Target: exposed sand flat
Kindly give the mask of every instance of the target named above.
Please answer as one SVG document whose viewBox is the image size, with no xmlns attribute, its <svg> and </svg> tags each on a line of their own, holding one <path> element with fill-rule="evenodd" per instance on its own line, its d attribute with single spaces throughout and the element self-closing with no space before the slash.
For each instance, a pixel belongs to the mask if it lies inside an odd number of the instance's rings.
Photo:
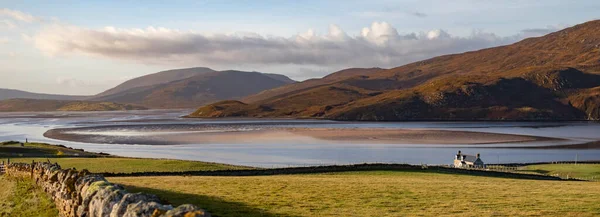
<svg viewBox="0 0 600 217">
<path fill-rule="evenodd" d="M 271 143 L 275 144 L 296 143 L 309 143 L 313 142 L 324 143 L 352 143 L 375 144 L 480 144 L 511 143 L 541 141 L 558 140 L 553 138 L 477 132 L 435 130 L 413 129 L 394 129 L 372 128 L 368 129 L 350 128 L 271 128 L 269 129 L 242 131 L 210 132 L 198 132 L 194 131 L 174 133 L 166 133 L 148 132 L 148 135 L 125 136 L 120 135 L 75 134 L 71 133 L 74 129 L 59 129 L 47 131 L 44 135 L 50 138 L 71 141 L 95 143 L 142 144 L 160 145 L 179 144 L 196 144 L 221 143 L 225 144 L 232 143 Z"/>
<path fill-rule="evenodd" d="M 352 129 L 311 128 L 310 128 L 295 128 L 288 131 L 297 134 L 325 140 L 329 140 L 349 142 L 358 141 L 356 142 L 395 143 L 424 144 L 487 144 L 496 143 L 519 142 L 526 142 L 548 140 L 553 140 L 553 138 L 549 138 L 529 136 L 505 134 L 490 133 L 463 131 L 429 130 L 417 129 L 360 129 L 356 128 Z"/>
</svg>

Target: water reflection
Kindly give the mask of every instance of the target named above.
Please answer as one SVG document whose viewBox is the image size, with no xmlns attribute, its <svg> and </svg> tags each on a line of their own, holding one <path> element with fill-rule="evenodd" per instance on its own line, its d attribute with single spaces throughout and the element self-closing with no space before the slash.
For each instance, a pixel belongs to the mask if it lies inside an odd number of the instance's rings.
<svg viewBox="0 0 600 217">
<path fill-rule="evenodd" d="M 459 149 L 466 153 L 481 153 L 485 163 L 556 161 L 574 160 L 576 156 L 580 160 L 600 160 L 600 150 L 596 149 L 583 150 L 508 148 L 518 146 L 538 146 L 581 143 L 600 140 L 600 124 L 592 122 L 417 122 L 383 123 L 345 122 L 304 120 L 216 120 L 184 119 L 179 117 L 190 111 L 167 110 L 155 111 L 78 113 L 74 112 L 49 113 L 5 113 L 0 115 L 0 140 L 23 140 L 28 137 L 30 141 L 37 141 L 62 144 L 72 147 L 124 156 L 139 157 L 166 158 L 207 161 L 254 166 L 273 167 L 307 165 L 342 164 L 370 162 L 387 162 L 421 164 L 450 164 L 454 154 Z M 243 143 L 229 144 L 216 143 L 160 146 L 145 145 L 95 144 L 62 141 L 46 138 L 42 135 L 48 130 L 58 128 L 91 127 L 90 130 L 78 132 L 111 136 L 148 136 L 175 133 L 187 133 L 192 129 L 205 125 L 224 126 L 237 126 L 236 130 L 249 130 L 273 127 L 310 127 L 315 126 L 327 128 L 372 128 L 453 130 L 512 134 L 562 138 L 568 140 L 548 142 L 482 145 L 475 147 L 469 145 L 411 144 L 380 144 L 356 143 L 350 144 L 288 141 L 280 143 L 256 143 L 251 141 Z"/>
</svg>

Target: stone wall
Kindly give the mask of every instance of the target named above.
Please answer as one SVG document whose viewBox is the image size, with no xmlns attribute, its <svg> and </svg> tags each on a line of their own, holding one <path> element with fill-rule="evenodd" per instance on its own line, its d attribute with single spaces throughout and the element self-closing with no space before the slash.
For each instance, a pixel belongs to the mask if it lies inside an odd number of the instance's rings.
<svg viewBox="0 0 600 217">
<path fill-rule="evenodd" d="M 192 205 L 184 205 L 174 208 L 173 206 L 161 204 L 157 196 L 143 193 L 129 193 L 119 185 L 109 183 L 103 176 L 92 174 L 86 170 L 80 171 L 72 169 L 62 169 L 58 164 L 44 163 L 34 163 L 30 164 L 20 163 L 11 163 L 6 166 L 6 175 L 14 177 L 28 178 L 32 178 L 38 186 L 51 196 L 59 212 L 61 217 L 147 217 L 178 217 L 211 216 L 208 213 Z"/>
</svg>

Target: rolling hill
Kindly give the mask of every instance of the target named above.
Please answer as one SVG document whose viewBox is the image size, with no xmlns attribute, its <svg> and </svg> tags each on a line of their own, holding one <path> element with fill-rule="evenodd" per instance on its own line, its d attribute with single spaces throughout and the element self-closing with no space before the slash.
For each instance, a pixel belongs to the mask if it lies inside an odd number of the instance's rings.
<svg viewBox="0 0 600 217">
<path fill-rule="evenodd" d="M 6 89 L 0 88 L 0 100 L 10 99 L 17 98 L 40 99 L 55 100 L 80 100 L 84 99 L 89 96 L 77 96 L 65 95 L 47 94 L 35 93 L 18 90 L 10 89 Z"/>
<path fill-rule="evenodd" d="M 217 71 L 207 68 L 190 68 L 165 71 L 133 79 L 88 99 L 94 101 L 104 101 L 142 105 L 151 108 L 192 108 L 216 101 L 228 99 L 238 99 L 265 90 L 296 82 L 283 75 L 262 73 L 256 72 L 247 72 L 230 70 L 224 71 Z"/>
<path fill-rule="evenodd" d="M 274 117 L 319 118 L 342 120 L 371 120 L 386 121 L 409 120 L 598 120 L 600 103 L 600 34 L 600 19 L 575 26 L 537 38 L 529 38 L 510 45 L 457 54 L 441 56 L 386 70 L 382 69 L 352 69 L 352 73 L 338 72 L 320 79 L 314 79 L 265 91 L 238 101 L 224 101 L 202 107 L 188 116 L 193 117 Z"/>
<path fill-rule="evenodd" d="M 0 101 L 0 112 L 34 112 L 57 111 L 109 111 L 132 110 L 142 110 L 147 109 L 144 107 L 126 104 L 122 104 L 110 102 L 101 102 L 81 101 L 59 100 L 24 99 L 9 99 Z"/>
</svg>

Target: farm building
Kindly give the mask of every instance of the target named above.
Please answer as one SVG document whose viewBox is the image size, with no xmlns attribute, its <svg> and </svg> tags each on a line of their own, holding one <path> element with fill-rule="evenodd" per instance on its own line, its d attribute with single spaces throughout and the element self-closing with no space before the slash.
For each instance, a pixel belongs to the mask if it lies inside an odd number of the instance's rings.
<svg viewBox="0 0 600 217">
<path fill-rule="evenodd" d="M 461 168 L 484 168 L 485 166 L 484 162 L 480 159 L 480 154 L 478 153 L 475 157 L 474 155 L 470 155 L 462 154 L 460 150 L 459 150 L 454 160 L 454 167 Z"/>
</svg>

